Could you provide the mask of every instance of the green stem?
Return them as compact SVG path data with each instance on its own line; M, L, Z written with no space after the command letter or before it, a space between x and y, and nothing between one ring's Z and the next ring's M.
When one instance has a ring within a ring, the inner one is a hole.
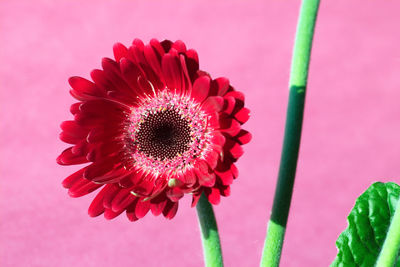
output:
M198 203L196 207L201 231L203 250L204 256L205 266L210 267L218 267L223 266L223 261L221 248L219 235L217 225L212 206L211 205L206 197L203 192L200 198Z
M305 96L310 58L313 35L319 4L319 0L303 0L300 12L294 48L289 86L290 86L285 132L278 178L272 210L267 232L261 263L261 267L268 266L279 266L280 259L284 238L292 194L297 164L302 126Z
M376 267L389 267L394 266L399 253L400 245L400 199L397 203L396 209L394 214L385 240L383 246L376 263Z

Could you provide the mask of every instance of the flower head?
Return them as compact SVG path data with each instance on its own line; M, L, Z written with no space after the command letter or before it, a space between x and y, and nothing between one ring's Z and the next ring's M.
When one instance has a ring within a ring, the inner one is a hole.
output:
M72 197L79 197L101 188L89 208L89 215L97 216L103 213L107 219L112 219L125 211L129 219L133 221L143 217L150 210L155 215L162 214L169 219L175 216L178 206L178 202L186 193L193 196L192 207L196 204L203 191L212 204L218 204L221 196L228 196L230 192L230 185L239 174L234 163L243 154L242 145L250 141L251 135L240 126L249 119L249 110L244 107L244 95L233 89L226 78L211 79L210 75L199 69L197 53L193 50L187 50L184 43L180 41L172 42L168 40L160 42L154 39L146 45L137 38L129 49L118 43L114 46L115 60L104 58L102 62L102 70L92 70L91 75L93 82L80 77L73 77L68 80L72 88L71 95L79 101L71 106L71 112L74 116L74 120L61 123L62 132L59 139L73 145L62 152L56 161L62 165L68 165L90 163L85 167L66 178L63 183Z

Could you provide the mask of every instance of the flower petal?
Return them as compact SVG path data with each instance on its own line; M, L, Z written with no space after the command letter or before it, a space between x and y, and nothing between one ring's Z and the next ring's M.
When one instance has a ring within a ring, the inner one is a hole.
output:
M210 78L207 76L203 76L195 80L191 94L191 95L197 102L202 103L207 97L209 93L210 87Z
M104 216L107 220L110 220L115 218L121 214L124 210L117 212L115 212L110 209L105 209Z
M200 185L208 187L212 187L215 183L216 177L214 173L210 169L206 161L200 160L195 165L194 171L198 179Z
M105 96L105 92L98 87L93 83L83 78L76 76L72 77L68 79L70 85L73 89L70 91L72 96L78 100L82 100L81 101Z
M240 109L237 113L236 112L234 116L236 120L237 120L242 124L244 124L248 120L250 116L249 114L250 110L246 108L244 108Z
M215 169L216 168L219 157L219 154L214 151L210 151L205 155L205 159L207 163L211 169Z
M105 210L105 208L103 204L104 197L108 195L115 187L112 185L105 185L103 188L96 196L89 207L88 212L89 216L94 217L101 215Z
M202 105L202 109L209 113L217 112L221 111L224 105L224 100L222 97L218 96L213 96L209 97L204 101Z
M107 188L107 192L104 196L102 200L103 202L103 206L108 209L111 209L112 205L112 201L114 198L118 193L121 190L117 185L113 184L104 185L106 186L104 187Z
M138 219L142 218L147 214L150 209L150 205L151 206L149 201L141 201L139 200L136 205L135 210L135 214Z
M143 79L143 75L139 67L135 64L130 61L130 60L123 58L120 62L120 66L124 80L128 83L133 93L138 96L146 94L150 94L151 92L148 87L144 86L143 85L143 81L146 81Z
M221 77L214 80L213 79L213 83L215 83L217 88L217 95L219 96L223 96L227 93L230 84L228 79L224 77Z
M76 197L80 197L84 195L88 194L101 187L102 186L104 185L100 184L96 184L86 179L82 178L70 188L68 192L70 196L76 198Z
M193 194L192 199L191 207L195 207L197 204L201 196L201 192L199 193Z
M126 189L120 189L118 193L116 194L111 203L111 208L114 212L118 212L125 209L128 206L137 198L131 194L130 190Z
M219 204L220 200L220 193L218 189L216 188L206 188L205 190L205 194L207 197L210 203L215 205Z
M78 171L74 173L66 178L64 180L62 183L63 187L68 189L70 188L81 179L83 179L83 174L86 168L83 168Z
M150 200L151 206L151 212L156 216L160 215L164 209L167 203L167 199L165 195L166 194L161 194L155 198Z
M162 70L164 74L166 85L172 92L176 92L177 94L181 94L182 90L182 72L180 64L180 61L177 53L175 49L169 51L169 53L164 55L162 59Z
M238 142L243 145L249 143L252 138L251 132L250 134L248 131L242 129L235 137Z
M120 43L116 43L115 45L114 43L113 50L114 56L116 61L119 62L121 58L126 57L128 52L128 50L124 45Z
M186 51L186 45L180 40L178 40L173 43L171 48L175 49L179 53L185 53Z
M184 193L183 192L180 188L176 187L172 188L170 188L166 193L167 196L171 201L176 202L183 197Z
M197 75L197 71L199 70L199 62L198 55L196 51L192 49L188 49L186 53L186 64L190 78L193 81Z
M234 119L232 119L222 114L222 117L221 115L219 120L220 126L220 131L224 133L231 135L229 136L234 136L238 134L240 132L241 128L241 126L239 122Z
M72 147L65 149L58 157L57 160L56 160L58 164L63 165L74 165L78 164L87 163L88 161L85 156L80 155L76 155L72 153Z
M178 209L178 203L180 202L171 202L169 201L163 211L164 218L171 219L175 216Z

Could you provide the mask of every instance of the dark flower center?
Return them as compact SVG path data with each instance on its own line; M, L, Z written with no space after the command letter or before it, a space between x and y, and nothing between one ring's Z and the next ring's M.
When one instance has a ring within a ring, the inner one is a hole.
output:
M162 160L167 159L172 159L188 150L191 139L190 133L191 131L189 126L187 120L181 118L181 117L175 110L167 109L168 110L160 111L148 115L140 125L136 137L136 141L138 145L138 150L142 152L147 156Z

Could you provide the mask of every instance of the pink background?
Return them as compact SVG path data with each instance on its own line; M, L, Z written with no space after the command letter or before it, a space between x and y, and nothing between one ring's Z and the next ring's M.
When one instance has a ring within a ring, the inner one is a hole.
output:
M87 78L92 68L99 68L101 57L112 57L112 45L118 41L128 45L136 37L148 42L151 38L181 40L199 52L201 68L211 73L213 77L226 76L237 89L245 92L252 117L245 127L253 133L253 141L245 147L245 154L238 165L241 174L232 187L232 195L215 208L220 230L226 266L258 266L278 171L288 93L288 82L292 47L300 1L111 1L2 1L0 7L0 153L0 266L202 266L202 253L195 209L190 208L190 197L184 197L177 215L172 221L150 215L132 224L123 215L112 221L106 221L103 217L89 218L86 211L94 195L72 200L61 186L62 179L78 168L57 166L54 159L67 145L58 140L59 123L72 118L68 110L73 100L68 93L68 76L79 75ZM316 31L307 98L302 145L293 201L281 266L327 266L336 256L335 240L347 224L345 218L353 205L355 198L375 180L399 182L400 162L400 66L399 1L322 1Z

